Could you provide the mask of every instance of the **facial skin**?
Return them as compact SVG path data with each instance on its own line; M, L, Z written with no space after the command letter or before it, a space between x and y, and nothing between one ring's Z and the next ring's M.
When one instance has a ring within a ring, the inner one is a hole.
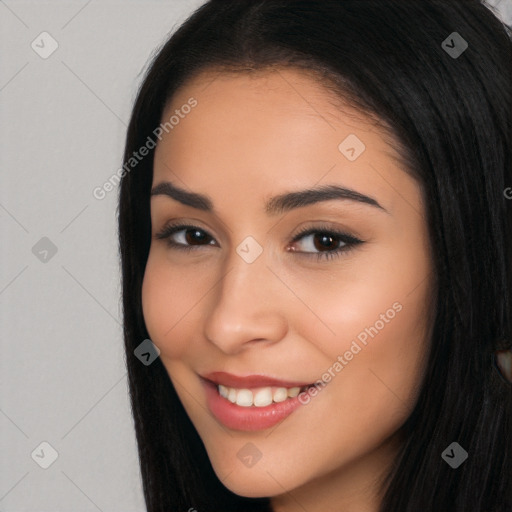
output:
M155 151L153 187L167 180L188 191L209 196L215 213L189 207L163 194L151 198L152 241L143 283L143 312L148 332L186 410L203 441L216 474L226 487L242 496L271 497L275 512L305 511L377 512L380 497L376 491L378 480L391 463L399 443L396 432L410 414L416 399L429 347L427 315L432 289L432 264L424 209L419 184L400 167L380 128L353 109L335 110L330 93L302 72L288 69L236 75L203 73L179 90L161 118L166 120L193 96L198 105L161 139ZM239 375L261 374L289 381L316 382L340 357L347 363L310 402L270 429L252 432L228 429L210 415L199 376L216 370ZM329 184L343 186L375 199L384 209L353 200L332 199L268 216L263 207L272 196ZM321 244L325 226L365 241L332 258L317 259L317 254L340 248L339 239ZM190 252L176 249L154 236L172 221L198 226L205 239L183 230L171 236L174 241L191 246ZM367 147L357 159L351 162L337 147L350 134L355 134ZM249 264L235 250L247 236L253 237L264 251ZM372 325L378 327L382 326L349 362L344 356L357 336ZM236 453L250 441L263 455L253 467L244 466ZM292 242L302 228L318 228L317 233ZM402 309L389 319L392 306Z

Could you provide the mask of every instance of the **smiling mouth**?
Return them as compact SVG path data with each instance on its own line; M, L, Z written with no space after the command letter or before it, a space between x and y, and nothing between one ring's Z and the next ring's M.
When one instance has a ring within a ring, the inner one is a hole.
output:
M220 384L216 385L219 395L228 400L232 403L244 407L264 407L274 403L280 403L297 396L302 392L307 390L312 385L307 385L300 387L295 386L290 388L282 387L269 387L271 386L250 389L248 388L238 388L230 387Z
M301 394L315 384L306 384L302 381L287 381L263 375L254 375L240 376L223 372L215 372L200 377L204 387L208 408L217 421L231 429L242 431L258 431L271 428L289 416L302 405Z
M284 402L288 400L296 397L302 392L308 389L312 384L296 381L287 381L268 376L252 374L253 375L240 376L225 372L214 372L201 377L215 386L219 396L234 404L243 407L263 407Z

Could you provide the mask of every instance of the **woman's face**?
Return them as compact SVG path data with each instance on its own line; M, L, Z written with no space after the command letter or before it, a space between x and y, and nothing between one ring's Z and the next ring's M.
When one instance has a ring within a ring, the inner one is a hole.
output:
M232 491L243 496L273 496L276 508L292 498L309 511L325 502L323 510L338 509L342 497L364 509L372 499L371 487L397 451L396 432L409 415L416 400L428 347L428 301L432 293L431 258L423 203L417 182L401 169L381 130L352 108L334 109L331 96L321 85L296 70L220 76L204 73L182 88L165 111L161 123L176 115L156 147L151 205L152 240L143 283L143 311L147 329L184 407L202 439L218 478ZM175 229L162 236L170 224L190 226Z

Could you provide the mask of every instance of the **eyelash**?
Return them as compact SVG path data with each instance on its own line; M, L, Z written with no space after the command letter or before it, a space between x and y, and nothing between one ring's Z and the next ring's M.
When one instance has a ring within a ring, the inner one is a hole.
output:
M305 228L293 237L292 242L296 242L302 238L312 234L321 234L331 236L336 240L343 243L344 245L334 250L315 253L296 251L291 251L306 255L306 257L312 257L316 255L318 261L324 258L328 260L338 257L354 248L354 246L364 243L364 241L346 233L338 231L327 226L317 226L315 227ZM187 252L189 252L197 247L202 247L202 245L193 246L194 245L185 245L174 242L171 238L172 235L183 230L198 230L204 232L211 240L215 240L207 232L197 226L186 224L171 224L166 225L162 230L155 235L155 239L165 239L171 248ZM209 243L203 245L210 245Z

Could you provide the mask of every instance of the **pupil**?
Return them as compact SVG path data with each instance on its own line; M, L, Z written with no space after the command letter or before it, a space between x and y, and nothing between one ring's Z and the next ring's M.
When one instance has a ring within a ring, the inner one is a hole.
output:
M201 230L187 230L186 235L187 243L192 244L195 242L200 242L206 239L206 235L205 234L201 234Z
M327 248L327 249L331 248L330 245L332 245L334 241L334 237L330 235L326 234L321 234L323 235L319 235L321 242L319 243L323 244L318 247L316 243L315 244L316 249L323 249Z

